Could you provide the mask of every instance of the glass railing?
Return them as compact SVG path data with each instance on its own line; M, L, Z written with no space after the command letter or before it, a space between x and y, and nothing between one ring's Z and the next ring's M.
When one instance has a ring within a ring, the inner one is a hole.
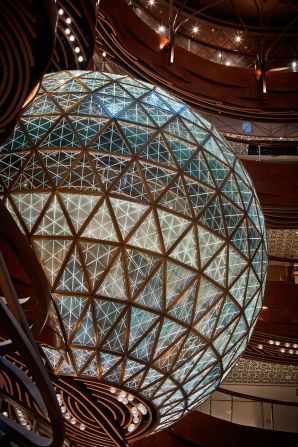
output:
M222 388L220 388L215 392L202 404L197 409L197 410L214 417L238 424L248 426L271 430L290 432L298 432L298 402L292 402L268 399L249 395Z

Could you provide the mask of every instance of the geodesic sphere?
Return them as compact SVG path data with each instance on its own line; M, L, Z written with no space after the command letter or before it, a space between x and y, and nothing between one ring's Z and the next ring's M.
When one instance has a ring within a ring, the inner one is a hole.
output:
M8 207L23 230L27 234L48 278L55 306L63 324L68 351L67 362L58 351L44 349L56 374L91 376L142 396L153 404L159 413L161 426L168 425L198 404L212 392L244 350L261 307L267 259L264 238L264 220L250 179L222 136L194 110L155 86L123 76L93 72L61 72L45 76L38 94L21 116L12 136L1 149L0 160L1 178Z

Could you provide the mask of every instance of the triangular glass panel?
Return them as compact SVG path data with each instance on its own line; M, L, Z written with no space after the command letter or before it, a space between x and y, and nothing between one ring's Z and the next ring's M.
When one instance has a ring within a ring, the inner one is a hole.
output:
M101 374L104 375L120 360L121 360L121 356L117 356L106 353L101 352L99 355L100 361Z
M106 95L111 95L122 98L129 98L130 100L132 99L128 92L124 89L121 86L118 82L111 82L111 83L103 85L98 93Z
M142 385L142 389L146 387L147 385L151 385L152 384L159 379L163 378L163 374L152 368L150 368L147 373L144 380Z
M247 220L248 240L249 242L250 254L252 258L261 241L261 237L257 230L255 228L250 222L251 221Z
M39 159L37 157L34 153L25 166L17 180L14 184L12 189L31 190L50 188L52 187L52 183L50 182L47 174L40 163ZM5 173L3 178L1 170L1 178L5 183ZM2 158L0 158L0 171L1 167Z
M60 374L73 374L75 372L72 367L65 359L60 366L58 372Z
M239 188L241 197L245 208L248 209L249 204L253 195L251 190L242 180L239 176L236 176L237 182L237 184Z
M68 81L60 84L58 88L55 89L55 91L59 91L80 92L86 92L87 90L87 88L76 79L71 79Z
M99 93L96 94L96 99L98 103L104 106L104 107L108 112L111 117L115 117L119 115L126 107L128 107L133 104L134 100L131 96L127 98L118 96L107 95L103 95Z
M213 188L215 187L215 185L210 172L210 168L207 165L203 155L201 151L199 151L195 156L187 165L184 169L185 173L193 177L194 177L201 182Z
M191 216L192 215L190 206L187 197L187 196L181 176L172 182L170 186L166 191L164 195L159 199L160 204L165 207L181 213L187 216Z
M207 161L210 169L213 175L215 181L218 186L220 186L223 180L227 175L229 172L231 170L218 160L211 156L207 155L206 154Z
M117 249L117 247L106 244L87 242L82 241L80 244L85 266L87 270L89 279L91 284L91 288L94 289L95 285L101 278L101 276L106 269L115 253Z
M187 269L181 266L167 260L167 265L166 288L166 306L169 307L176 298L187 286L192 280L196 274L196 272Z
M221 286L225 287L226 285L226 273L228 268L227 257L227 249L225 246L217 255L207 268L204 273L216 282L220 284Z
M138 227L134 234L129 238L128 244L152 251L161 252L159 241L158 232L156 227L155 218L152 210L149 215L145 219Z
M230 246L229 247L229 251L228 272L228 283L229 285L234 281L247 265L247 263L243 257Z
M128 275L131 294L133 296L137 291L141 285L146 279L150 277L151 272L156 265L159 260L159 257L149 255L149 254L131 250L126 250L127 262Z
M226 242L222 239L221 239L213 233L202 227L198 227L199 241L201 261L201 266L203 267L215 254L223 245Z
M52 368L55 369L58 364L61 357L60 352L54 349L49 348L45 347L42 347L42 351L46 354L46 357Z
M129 122L139 123L143 124L147 126L155 126L155 124L142 106L141 103L135 103L121 112L118 116L119 121L120 120L131 121Z
M62 209L58 200L57 196L54 196L45 212L43 217L37 228L35 233L36 235L53 236L67 236L72 235L72 233L67 222L65 215Z
M233 346L246 334L247 334L248 329L244 318L242 315L238 322L233 334L226 348L226 352L227 351Z
M195 283L185 292L183 294L175 304L170 308L169 313L171 316L178 320L180 320L186 324L189 324L191 320L196 293L197 284Z
M223 219L222 212L219 201L218 197L217 197L209 204L207 209L202 216L202 219L205 224L210 228L216 232L218 232L224 235L225 235L225 227Z
M136 124L131 124L119 121L118 125L119 124L127 139L130 146L135 153L139 152L143 146L147 143L149 139L157 133L156 129L146 127Z
M142 107L146 112L154 121L156 125L160 127L164 125L168 121L172 118L173 114L163 109L158 108L148 104L141 102L142 106Z
M204 337L208 339L211 339L213 332L214 329L217 322L220 311L222 304L221 300L215 304L208 312L208 313L195 324L195 329Z
M81 93L55 93L51 92L51 97L58 103L59 107L58 112L61 113L60 109L63 111L68 111L77 104L83 99L86 98L86 95ZM49 95L47 95L47 98L49 98ZM56 110L54 110L54 113L56 113Z
M156 324L150 331L133 349L130 353L130 355L134 357L143 361L147 362L149 361L151 357L152 351L158 331L159 327L159 324Z
M168 134L166 134L166 140L171 149L172 152L177 162L180 167L183 167L190 158L191 157L195 154L197 150L197 146L191 144L174 137Z
M89 307L81 322L80 323L78 328L73 338L71 343L74 345L79 344L77 345L88 346L95 346L94 333L93 320L91 311L90 307Z
M94 351L85 349L72 348L71 351L74 358L77 370L78 373L86 364L86 363L94 353Z
M223 293L223 290L211 282L206 278L203 275L200 280L200 284L197 301L195 313L195 320L200 317L203 313L217 301Z
M201 211L206 205L208 201L213 197L214 191L210 190L205 187L203 187L199 184L190 180L189 178L185 177L187 187L188 195L189 195L192 206L196 215L198 215Z
M168 349L162 352L161 356L157 359L154 362L155 367L159 369L164 370L168 372L172 367L174 363L178 353L181 348L182 345L185 337L184 337L178 341L175 345L173 345Z
M146 190L142 176L141 176L136 163L133 163L129 169L124 173L116 185L114 189L117 193L137 199L144 200L148 201Z
M248 257L248 249L247 236L246 221L244 220L238 228L231 238L231 240L241 253L247 257Z
M116 261L114 260L112 268L111 268L98 289L97 294L104 296L125 300L127 299L127 295L125 285L125 277L124 268L121 256L119 256Z
M173 214L159 209L158 212L159 221L166 251L168 251L171 247L179 238L183 232L190 223L189 221Z
M51 239L37 239L33 241L33 245L39 256L41 261L47 277L51 286L53 286L59 271L64 261L72 242L71 240Z
M154 91L150 91L147 95L142 98L142 102L154 106L154 107L170 111L171 113L171 108L167 105L166 101L162 100L161 96L159 95Z
M20 194L11 194L11 198L16 206L21 216L22 220L30 232L40 215L50 195L49 193L22 193Z
M24 126L34 146L41 143L40 142L45 136L49 130L57 121L57 116L52 116L54 117L46 116L48 117L26 118L21 119L21 122ZM55 125L61 127L61 122ZM53 130L52 128L51 132L52 134Z
M126 361L123 380L125 382L137 373L140 372L141 369L144 369L144 365L137 362L133 360L129 359L126 360Z
M5 144L0 147L0 153L11 152L12 150L15 151L26 149L31 149L32 145L23 131L19 124L16 124L15 128L13 130L12 134L10 134L10 137L6 140Z
M117 241L118 239L115 231L113 222L108 208L106 202L103 203L92 218L82 234L83 237L92 238L98 240L104 240Z
M84 370L80 373L89 377L98 377L98 368L97 364L96 357L94 357Z
M141 293L136 300L136 303L140 304L146 307L152 308L157 310L161 310L163 305L163 270L161 266L149 280Z
M41 144L42 147L79 147L81 146L76 137L73 130L70 125L66 118L62 118L51 130L51 131L45 140Z
M185 327L167 318L164 318L157 345L155 349L154 358L158 357L164 350L170 348L168 347L173 344L177 346L177 342L180 337L185 334Z
M55 298L55 303L59 310L59 314L62 320L64 328L68 338L73 330L77 322L81 315L87 301L87 297L73 296L68 296L58 295L56 299Z
M19 152L17 153L0 155L0 165L1 179L5 186L10 187L13 180L19 173L21 169L25 163L28 156L29 152Z
M240 210L233 205L230 201L226 200L222 197L221 198L221 199L223 207L223 212L227 229L229 235L236 228L242 218L244 214L243 211Z
M164 164L170 167L176 168L175 163L168 148L167 147L161 134L158 134L150 143L146 148L140 155L141 158L158 164Z
M233 202L237 204L241 209L243 206L240 194L237 185L236 180L233 174L232 172L224 184L221 188L222 193Z
M31 116L36 115L52 115L57 113L60 114L60 110L54 103L48 95L42 95L39 99L35 98L34 103L21 114L23 115L27 115Z
M129 350L143 335L156 321L159 315L141 309L136 307L132 307L131 312L130 322L129 341Z
M210 134L205 128L201 127L200 127L194 122L189 121L188 119L186 120L184 119L183 121L186 126L191 133L194 138L195 138L196 142L202 146L204 146L204 142L209 138Z
M114 383L119 383L120 381L121 374L122 368L121 370L120 365L117 366L111 370L109 372L105 377L105 380Z
M81 102L76 106L73 105L77 103L77 101L74 102L71 107L73 106L72 110L71 111L72 114L81 115L89 115L87 116L93 115L97 117L100 116L105 116L110 117L110 113L107 110L101 103L99 99L100 99L100 95L96 94L98 93L92 93L94 94L86 96L87 95L80 95L80 100ZM87 98L82 100L81 101L82 98Z
M122 200L114 198L110 198L110 199L116 219L119 228L123 239L127 238L126 237L137 224L138 224L139 220L148 208L149 207L133 202L129 202L125 200Z
M107 333L112 327L120 314L123 310L125 306L121 304L111 301L96 298L94 301L95 307L95 316L100 342L105 337Z
M121 318L117 325L113 328L105 342L102 346L102 348L113 352L120 352L120 353L124 352L125 348L125 336L127 332L127 319L126 314L125 316Z
M260 285L259 280L255 274L252 268L249 271L249 275L248 279L246 295L245 302L248 303L248 302L252 296L254 296L255 293L258 289Z
M95 135L99 133L103 126L107 123L108 119L98 118L100 117L95 118L85 117L76 117L72 115L70 118L72 125L78 134L82 142L85 146L89 144L91 140L95 137Z
M46 166L48 172L51 178L56 186L59 184L66 173L76 161L79 155L78 152L73 152L62 150L57 151L53 151L39 150L39 154L42 158L42 159Z
M246 271L241 274L241 275L229 290L230 293L240 306L243 306L245 298L245 296L247 280L248 268Z
M141 162L142 172L146 179L147 185L149 186L150 192L153 197L153 200L156 200L159 196L164 191L167 186L176 175L176 173L167 170L161 167L147 164L148 163Z
M240 310L232 300L230 297L226 297L226 298L222 307L220 316L216 327L215 334L216 335L224 328L228 326L230 327L228 328L232 329L231 322L239 315L240 311ZM231 333L231 331L229 331L229 336Z
M226 163L227 163L226 159L223 154L220 148L216 139L212 136L205 142L204 147L204 149L208 151L215 156L220 160ZM207 153L208 160L209 162L209 157Z
M58 291L75 292L80 292L78 293L87 292L87 283L85 277L84 271L82 266L77 247L75 247L69 258L58 283L57 288Z
M61 198L73 225L77 234L78 232L89 216L98 201L98 197L93 195L79 194L68 194L64 193L66 194L61 194Z
M181 240L178 244L170 254L171 257L176 259L183 263L195 268L197 267L198 258L196 238L195 235L195 230L193 227Z
M89 159L85 153L80 160L71 170L63 183L63 187L70 188L76 191L81 190L86 191L99 192L101 189L96 173L89 161Z
M103 152L120 154L131 155L130 151L127 145L116 124L113 122L109 127L102 132L98 138L91 144L90 149L96 149L99 151Z
M164 131L175 136L176 137L186 140L194 145L195 141L193 136L189 131L180 117L176 116L172 120L169 124L164 127ZM172 138L167 136L167 140Z
M89 156L92 160L97 174L101 179L102 184L104 185L105 189L109 189L118 177L123 174L123 172L127 167L130 162L130 159L124 158L118 155L91 153L89 151ZM123 175L126 176L126 174Z

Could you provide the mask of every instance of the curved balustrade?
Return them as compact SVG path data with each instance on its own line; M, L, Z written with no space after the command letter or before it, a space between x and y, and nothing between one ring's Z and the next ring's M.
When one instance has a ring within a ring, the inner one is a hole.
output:
M272 430L292 432L298 432L298 402L291 401L277 400L254 396L219 387L204 403L199 406L197 410L214 417L238 424L265 429Z

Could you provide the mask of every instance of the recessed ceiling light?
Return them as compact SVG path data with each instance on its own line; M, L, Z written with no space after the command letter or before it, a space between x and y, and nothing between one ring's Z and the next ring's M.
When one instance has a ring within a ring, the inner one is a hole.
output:
M78 59L79 62L83 62L83 57L81 56L79 56Z
M70 41L74 41L75 39L74 35L70 35Z
M78 47L79 46L75 47L75 52L78 53L80 52L80 48Z
M67 24L70 24L71 23L71 19L69 18L67 18L66 21Z
M155 4L155 0L149 0L148 3L151 7L152 6Z
M69 30L71 29L67 28L66 27L65 32L68 36L69 35L71 31Z
M242 37L238 34L237 36L236 34L235 41L238 43L240 43L242 39Z
M61 7L58 11L59 16L60 15L63 15L64 13L64 11Z
M199 27L198 26L194 26L192 32L193 30L194 35L195 34L199 32Z
M159 32L161 32L161 33L165 31L165 26L161 24L159 27Z

